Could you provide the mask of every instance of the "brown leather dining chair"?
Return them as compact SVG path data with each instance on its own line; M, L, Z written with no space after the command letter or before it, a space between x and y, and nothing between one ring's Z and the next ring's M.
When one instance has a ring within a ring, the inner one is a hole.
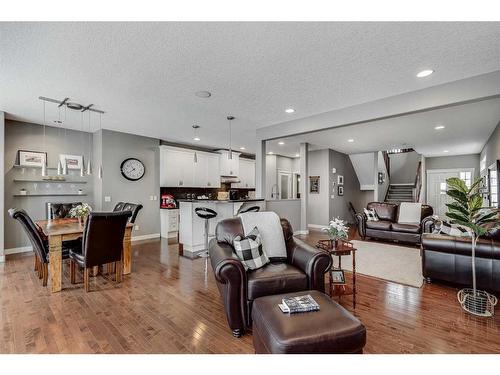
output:
M33 250L35 254L35 270L38 274L39 278L43 280L43 286L47 286L48 274L48 264L49 260L48 255L48 244L41 234L31 218L25 211L21 209L12 208L8 210L10 217L16 220L21 224L27 235L32 245Z
M121 282L122 272L122 262L123 242L126 225L132 213L129 211L119 211L117 212L92 212L88 215L83 232L82 248L80 252L72 249L69 253L70 261L70 280L73 285L76 281L76 267L84 268L84 280L85 292L89 291L90 272L93 267L112 263L115 267L115 278L117 282ZM108 272L110 271L110 267L108 267Z

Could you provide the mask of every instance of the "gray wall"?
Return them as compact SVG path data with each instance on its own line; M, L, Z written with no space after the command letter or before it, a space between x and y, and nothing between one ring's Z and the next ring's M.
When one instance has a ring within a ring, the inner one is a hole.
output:
M300 230L301 226L300 220L301 216L301 205L300 199L288 199L286 200L272 200L266 201L266 211L272 211L277 213L280 217L288 219L294 231Z
M4 186L4 155L5 157L4 151L5 145L4 128L5 116L3 111L0 111L0 186ZM4 251L4 216L0 214L0 262L3 262L5 260ZM5 212L4 199L4 193L0 197L0 208L1 212Z
M277 179L277 155L265 155L265 162L266 166L265 173L266 174L265 181L266 184L265 197L266 200L276 199L276 197L272 198L271 195L273 187L274 185L274 193L278 192Z
M4 211L5 245L6 249L29 246L29 241L19 224L8 216L7 209L15 207L25 209L34 220L46 219L46 202L69 202L82 201L93 205L94 201L92 177L80 178L79 171L69 171L70 175L66 176L66 180L86 180L87 184L55 184L14 182L13 179L30 179L35 180L41 178L41 169L31 168L13 168L18 150L43 151L43 127L39 125L6 120L5 125L5 140L4 165L5 171L4 193L5 207ZM59 154L83 155L86 161L89 154L89 133L69 130L64 131L53 127L46 127L45 149L47 153L48 167L55 168L59 159ZM80 188L87 194L86 196L18 197L12 196L24 187L30 194L48 192L74 193ZM56 175L56 170L49 170L49 175Z
M377 159L378 165L378 173L384 173L385 177L385 181L381 184L378 184L377 194L378 198L377 201L382 202L385 200L385 197L390 184L390 179L387 173L387 169L384 160L383 155L381 151L380 152L379 150Z
M307 223L315 225L325 225L330 221L329 204L329 195L331 190L330 185L331 187L329 168L329 150L327 149L311 151L308 154L308 176L304 176L307 180L308 207L307 211L308 215ZM310 189L310 185L309 176L316 176L320 176L319 194L309 193Z
M394 154L389 155L390 161L390 182L393 184L399 184L414 183L418 165L420 161L420 155L415 152L406 152L408 153Z
M483 148L481 152L480 157L481 162L485 161L484 162L485 170L492 164L497 160L500 159L500 123L499 123Z
M102 193L95 199L101 203L102 210L112 210L116 203L122 201L127 202L140 203L144 206L139 215L135 224L139 226L139 230L134 230L132 235L136 236L160 233L159 200L150 200L150 196L159 196L159 140L157 139L106 130L102 130L102 163L103 168ZM145 164L145 175L140 181L129 181L121 175L120 166L123 160L129 158L137 158ZM111 197L111 202L104 202L106 196ZM97 174L97 164L94 170Z
M425 166L426 170L445 169L468 168L474 168L475 176L479 176L479 154L470 154L468 155L447 156L439 157L429 157L425 158Z

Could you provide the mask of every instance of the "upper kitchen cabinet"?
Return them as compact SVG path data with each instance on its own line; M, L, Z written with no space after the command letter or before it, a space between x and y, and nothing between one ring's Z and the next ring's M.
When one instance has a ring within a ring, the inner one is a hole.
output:
M240 182L238 183L233 183L231 186L234 188L255 188L255 160L240 158L239 161L239 173L238 178L239 176Z
M225 150L219 150L218 152L220 155L220 176L231 177L239 177L239 169L240 165L239 160L240 153L232 152L232 157L233 158L229 159L229 151Z
M220 188L219 162L219 155L212 153L196 151L196 159L194 150L167 146L160 146L160 185L164 187L185 187Z

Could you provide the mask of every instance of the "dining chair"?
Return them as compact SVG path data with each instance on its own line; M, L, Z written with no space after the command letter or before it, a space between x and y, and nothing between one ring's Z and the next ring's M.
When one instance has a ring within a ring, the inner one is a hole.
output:
M132 213L129 222L133 224L135 221L139 212L143 207L143 205L142 204L138 204L127 202L118 202L115 206L113 210L113 212L124 211L129 211Z
M35 270L38 274L39 278L42 279L43 286L47 286L48 276L48 264L49 260L48 253L48 243L46 239L44 239L42 235L26 211L21 209L11 208L8 211L10 217L18 221L25 231L32 245L35 256Z
M132 213L129 211L120 211L116 212L91 212L88 216L84 227L81 252L71 249L69 253L70 261L70 280L73 285L76 281L76 267L84 268L84 280L85 292L89 291L90 272L94 267L106 264L113 264L115 268L115 281L120 282L121 280L123 267L122 266L123 241L127 222ZM108 267L108 274L110 271L110 267Z

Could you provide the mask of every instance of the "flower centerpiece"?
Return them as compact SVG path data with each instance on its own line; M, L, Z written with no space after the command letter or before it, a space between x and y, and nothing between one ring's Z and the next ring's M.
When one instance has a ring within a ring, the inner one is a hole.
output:
M329 224L328 226L321 229L324 232L328 234L330 240L334 241L336 248L339 240L348 238L348 232L349 226L345 222L345 221L338 218L334 218Z
M74 218L78 218L79 224L81 224L82 225L85 221L87 216L88 216L92 209L90 205L86 203L82 203L82 204L76 206L70 209L69 214L70 217Z

